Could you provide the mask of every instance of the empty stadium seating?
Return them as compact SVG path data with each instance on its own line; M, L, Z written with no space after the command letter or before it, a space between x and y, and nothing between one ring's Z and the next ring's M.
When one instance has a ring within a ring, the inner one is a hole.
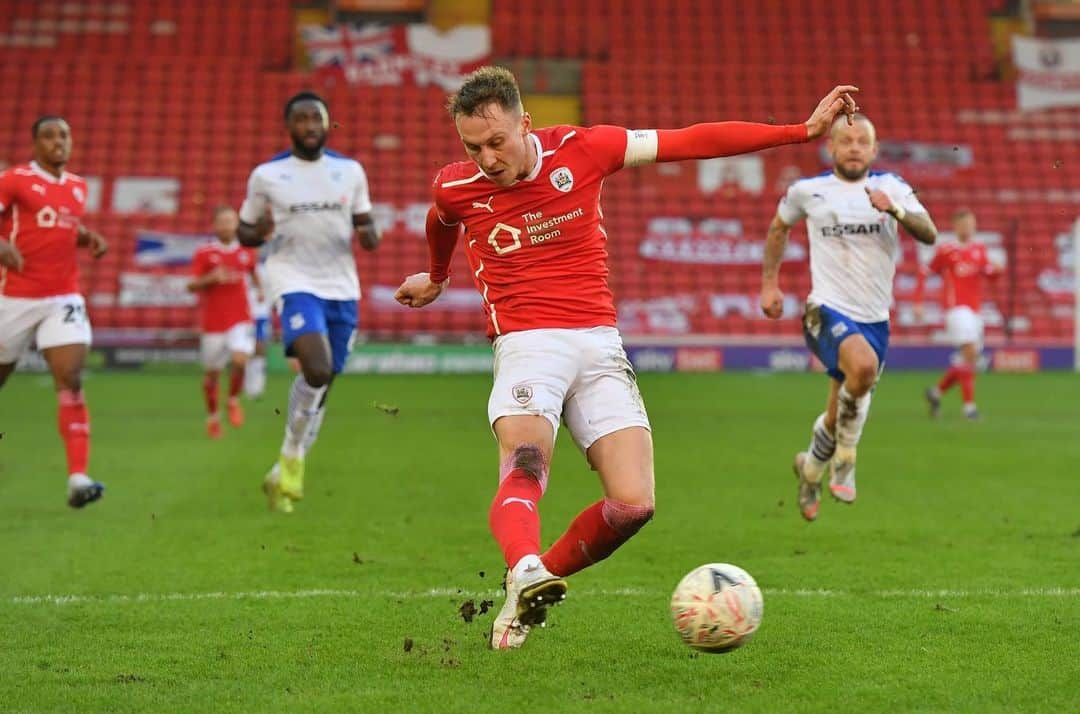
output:
M1011 263L1009 277L992 285L987 295L1002 321L991 325L991 336L1055 341L1072 339L1072 294L1061 288L1060 239L1080 212L1080 114L1074 110L1018 114L1012 84L994 80L987 14L1002 3L983 0L915 0L891 15L887 32L879 22L885 3L838 0L824 5L773 0L658 4L641 0L600 0L584 5L570 0L495 0L491 24L496 57L568 57L584 61L582 96L585 121L641 127L676 126L712 119L801 122L824 92L838 82L854 82L864 89L860 101L884 139L955 147L971 156L970 165L941 160L889 164L910 179L943 229L952 210L964 204L975 209L983 230L999 233ZM361 321L372 339L398 339L422 332L460 336L483 332L483 315L478 311L408 311L388 303L382 291L426 264L424 240L406 221L408 207L428 201L431 178L439 166L464 155L442 107L443 91L429 87L353 87L291 69L294 32L289 2L231 3L185 0L4 3L0 24L0 73L7 99L0 108L0 158L11 164L29 158L29 125L41 113L61 113L71 121L76 144L71 170L103 179L102 211L87 220L113 240L112 252L100 262L84 261L83 278L94 324L103 330L167 329L181 335L195 324L191 308L127 306L118 297L120 274L133 269L134 235L144 229L189 232L207 231L211 206L240 203L251 168L288 144L280 117L284 98L311 87L327 96L336 123L329 144L366 164L375 202L393 207L379 252L357 256L362 280L370 298L362 304ZM644 168L615 175L604 185L613 284L627 330L676 334L687 331L756 337L792 335L794 314L780 323L759 319L753 306L760 272L756 263L666 264L642 256L640 246L656 216L737 219L743 241L760 241L786 183L794 176L822 171L819 147L806 145L763 152L764 187L756 192L728 183L709 194L699 190L695 166ZM117 214L110 210L114 181L125 176L166 176L180 179L179 210L175 215ZM908 319L911 292L903 279L898 280L897 338L926 339L936 328ZM810 283L805 262L784 265L785 289L802 295ZM914 247L908 244L898 273L911 277L917 265ZM467 276L463 255L457 255L454 272Z

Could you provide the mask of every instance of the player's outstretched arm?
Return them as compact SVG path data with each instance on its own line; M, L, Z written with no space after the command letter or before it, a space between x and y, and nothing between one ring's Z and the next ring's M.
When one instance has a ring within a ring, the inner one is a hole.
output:
M399 303L411 307L422 307L432 302L439 297L449 282L449 267L458 240L459 223L448 224L440 215L438 207L432 204L427 214L425 230L429 249L430 270L426 273L420 273L409 276L396 291L395 298Z
M381 240L381 236L370 213L353 214L352 220L354 231L363 249L370 252L375 250L378 246Z
M918 241L927 245L934 245L938 235L938 231L929 214L909 212L894 203L889 195L883 191L871 189L867 186L865 190L874 208L892 216Z
M781 145L805 142L822 136L839 113L844 112L850 119L859 108L850 94L859 90L851 85L842 85L837 87L824 98L807 121L801 124L779 125L734 121L698 124L680 129L656 131L655 161L664 162L714 158L749 153ZM634 163L648 163L648 157L637 156L645 148L634 146Z
M763 312L769 319L777 319L782 316L784 296L779 286L779 273L782 260L786 247L790 230L790 226L777 215L772 221L768 229L764 252L760 301Z

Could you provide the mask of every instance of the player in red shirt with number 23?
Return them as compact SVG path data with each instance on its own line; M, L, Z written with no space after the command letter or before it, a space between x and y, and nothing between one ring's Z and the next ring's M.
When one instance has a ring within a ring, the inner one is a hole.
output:
M87 198L87 181L64 170L72 149L71 131L65 119L57 116L43 116L32 127L34 161L0 173L0 270L0 387L9 378L21 353L33 345L40 350L53 376L59 404L58 427L65 444L68 467L68 504L75 509L101 498L105 487L87 476L90 434L89 420L81 383L81 375L92 333L83 297L79 293L76 247L88 247L95 259L107 252L105 238L81 225Z

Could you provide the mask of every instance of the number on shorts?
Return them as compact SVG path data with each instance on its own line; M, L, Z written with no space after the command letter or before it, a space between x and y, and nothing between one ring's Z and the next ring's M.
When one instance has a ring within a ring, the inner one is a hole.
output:
M68 304L63 306L64 312L63 322L67 324L80 323L85 321L85 309L83 305L77 304Z

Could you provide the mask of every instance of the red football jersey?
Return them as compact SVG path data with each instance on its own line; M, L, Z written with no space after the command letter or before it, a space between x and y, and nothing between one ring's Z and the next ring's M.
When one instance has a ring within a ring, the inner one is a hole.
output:
M32 162L11 168L0 174L0 236L10 241L22 255L24 263L21 271L0 267L0 294L13 297L38 298L79 292L76 256L78 227L86 208L87 184L81 177L64 171L59 179Z
M210 333L224 332L239 323L252 321L246 283L247 276L255 271L256 257L253 250L240 246L236 240L227 245L216 240L198 247L193 256L192 272L195 277L200 277L222 265L229 273L229 281L207 287L200 291L200 321L203 332Z
M508 187L497 187L472 161L447 164L435 178L435 202L441 218L447 224L463 222L467 256L488 317L488 337L522 330L542 328L577 328L616 325L616 310L608 283L606 236L602 223L600 196L603 179L624 166L627 144L627 130L612 126L581 127L557 126L534 131L528 138L536 144L538 162L529 176Z
M937 250L929 266L931 270L942 275L944 284L942 300L945 308L950 308L962 305L967 306L978 313L981 306L983 282L983 278L994 273L995 269L989 261L986 246L972 240L965 243L943 243Z

